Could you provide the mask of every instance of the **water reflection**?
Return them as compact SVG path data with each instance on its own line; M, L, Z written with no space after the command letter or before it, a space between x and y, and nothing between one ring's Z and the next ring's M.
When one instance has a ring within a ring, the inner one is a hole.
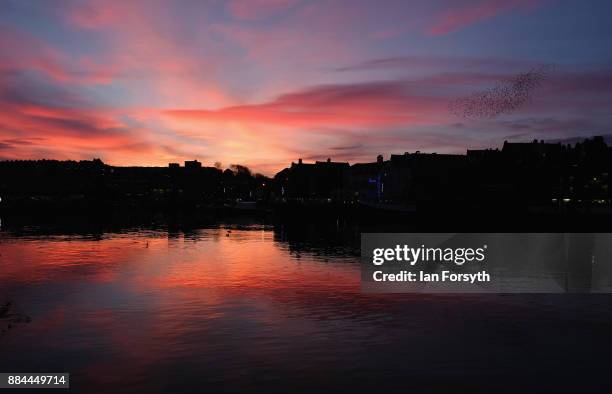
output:
M463 391L514 391L522 387L594 390L607 369L605 361L612 348L609 339L612 309L609 297L499 296L364 295L359 293L360 274L357 262L360 229L335 223L323 226L268 225L231 223L187 230L147 229L62 235L33 231L1 234L0 300L14 300L33 320L0 340L0 371L70 371L73 391L90 392L175 391L193 392L196 387L228 391L263 390L301 392L352 387L379 390L389 388L432 392L459 388ZM500 388L498 380L510 374L522 378ZM561 383L554 380L558 374L571 371ZM571 366L568 360L581 360L579 367Z

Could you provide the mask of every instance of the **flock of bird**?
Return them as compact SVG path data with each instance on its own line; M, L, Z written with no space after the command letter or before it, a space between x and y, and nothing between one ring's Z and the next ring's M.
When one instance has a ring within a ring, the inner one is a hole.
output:
M534 68L527 72L521 73L507 80L502 81L492 88L465 96L452 101L449 105L449 110L454 114L463 118L472 119L492 118L499 115L513 112L524 105L529 99L533 91L540 86L542 82L552 70L552 65L547 65Z

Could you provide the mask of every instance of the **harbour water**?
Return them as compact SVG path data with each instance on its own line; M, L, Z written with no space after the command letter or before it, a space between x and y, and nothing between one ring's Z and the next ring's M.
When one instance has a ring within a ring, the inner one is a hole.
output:
M326 227L274 224L238 224L221 222L187 230L171 230L166 227L131 227L106 231L50 232L38 229L11 231L4 228L0 234L0 303L11 302L12 311L30 320L11 323L0 320L5 330L0 336L0 372L70 372L72 392L172 392L225 391L318 392L353 388L413 392L600 392L610 385L608 373L612 342L612 297L605 295L486 295L360 294L359 228L335 224Z

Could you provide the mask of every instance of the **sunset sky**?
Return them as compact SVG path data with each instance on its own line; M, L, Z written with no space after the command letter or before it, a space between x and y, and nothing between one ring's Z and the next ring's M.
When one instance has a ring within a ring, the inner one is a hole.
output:
M612 133L612 1L533 0L373 1L248 0L244 1L56 1L0 0L0 159L52 158L57 159L89 159L97 157L112 165L165 165L169 162L197 159L204 163L243 164L269 176L296 160L332 159L338 161L374 161L376 155L413 151L465 153L466 148L497 147L505 140L559 139ZM448 111L450 101L491 87L512 76L543 65L552 65L551 71L526 104L514 112L490 118L464 119Z

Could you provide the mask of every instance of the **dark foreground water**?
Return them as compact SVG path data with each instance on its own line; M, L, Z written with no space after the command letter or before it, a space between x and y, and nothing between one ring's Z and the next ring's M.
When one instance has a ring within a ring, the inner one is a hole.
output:
M13 301L13 311L31 317L30 323L16 323L0 336L0 372L70 372L72 392L202 392L211 391L324 392L363 389L379 392L448 393L609 392L612 384L610 373L612 346L612 296L541 295L360 295L357 229L338 226L331 230L290 233L284 226L242 225L220 225L190 231L130 230L89 234L51 235L35 232L0 232L0 302Z

